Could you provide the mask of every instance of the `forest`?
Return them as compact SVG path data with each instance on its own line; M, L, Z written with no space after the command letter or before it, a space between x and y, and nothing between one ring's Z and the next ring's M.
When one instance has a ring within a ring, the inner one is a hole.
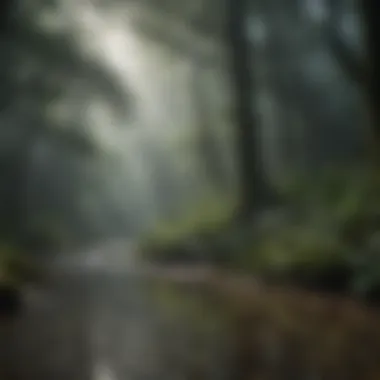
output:
M2 0L0 18L0 170L0 380L87 380L193 380L380 379L380 108L380 47L375 0L102 0Z

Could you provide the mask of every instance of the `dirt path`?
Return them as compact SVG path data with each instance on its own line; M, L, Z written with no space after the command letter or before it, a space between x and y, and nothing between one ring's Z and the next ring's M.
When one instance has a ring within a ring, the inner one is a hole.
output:
M61 256L65 259L49 263L49 279L43 287L25 290L23 313L12 321L0 321L0 380L119 380L130 379L132 373L137 371L133 366L141 366L142 355L148 356L148 349L155 346L152 341L153 335L149 329L153 324L155 318L152 310L147 310L151 304L141 282L133 273L133 255L125 251L125 244L119 242L69 256ZM115 272L113 268L127 268L123 273Z

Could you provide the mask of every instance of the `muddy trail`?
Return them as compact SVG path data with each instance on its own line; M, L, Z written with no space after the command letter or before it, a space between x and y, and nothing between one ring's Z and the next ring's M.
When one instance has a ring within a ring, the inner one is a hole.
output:
M278 380L297 379L356 380L380 378L380 312L348 297L330 296L282 286L269 286L240 275L232 275L204 267L164 267L119 263L103 250L97 261L94 252L89 256L91 260L84 265L52 271L53 275L43 288L26 290L25 307L21 315L10 321L2 320L0 326L0 380L11 380L67 380L178 380L182 379L249 380L259 379Z
M76 255L75 263L68 261L51 263L49 279L42 286L24 289L22 312L14 318L0 320L0 380L87 380L161 379L165 380L182 378L188 372L194 346L190 341L194 336L188 323L184 319L163 313L154 290L157 279L167 277L167 271L151 267L137 268L131 261L120 264L117 250L113 249L113 253L107 248L85 253L81 256ZM170 270L175 279L199 281L195 272L190 275L180 270ZM210 352L216 351L210 347ZM215 361L213 367L217 368Z

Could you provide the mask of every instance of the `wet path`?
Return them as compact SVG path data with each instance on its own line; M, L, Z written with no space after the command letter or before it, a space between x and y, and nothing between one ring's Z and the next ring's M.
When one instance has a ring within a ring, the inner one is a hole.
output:
M25 306L22 314L13 321L0 321L0 380L84 380L88 379L101 380L141 378L138 369L146 371L149 366L140 363L153 355L147 352L156 346L153 342L154 336L152 329L156 318L144 286L139 279L126 273L116 275L106 271L101 271L101 265L106 261L110 264L115 257L125 257L125 250L106 247L76 257L76 271L68 267L57 271L43 288L26 290L24 300ZM87 265L89 257L93 260L98 258L96 270ZM130 259L129 268L133 264Z
M1 380L27 380L36 379L45 380L128 379L141 378L150 379L149 372L155 364L146 362L155 356L153 352L155 345L154 340L155 314L141 285L128 278L114 278L74 274L60 277L45 290L30 291L26 296L26 306L22 315L15 320L2 322L0 332L1 355L0 370Z
M189 352L191 333L181 320L168 319L160 312L152 292L153 284L146 280L145 272L138 270L132 254L128 255L129 261L125 261L126 251L116 246L91 251L75 256L74 262L59 263L48 284L39 289L29 289L25 295L25 309L21 316L11 322L1 321L0 326L0 380L160 380L181 379L186 368L185 364L191 356ZM150 269L148 275L158 276L167 274ZM178 272L177 276L186 280L185 273Z

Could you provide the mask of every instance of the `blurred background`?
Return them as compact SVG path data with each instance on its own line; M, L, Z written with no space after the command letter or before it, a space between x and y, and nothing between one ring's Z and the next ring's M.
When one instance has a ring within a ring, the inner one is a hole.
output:
M380 324L376 310L380 295L380 49L376 0L52 0L3 0L0 6L0 174L0 380L213 379L376 379L380 377Z

